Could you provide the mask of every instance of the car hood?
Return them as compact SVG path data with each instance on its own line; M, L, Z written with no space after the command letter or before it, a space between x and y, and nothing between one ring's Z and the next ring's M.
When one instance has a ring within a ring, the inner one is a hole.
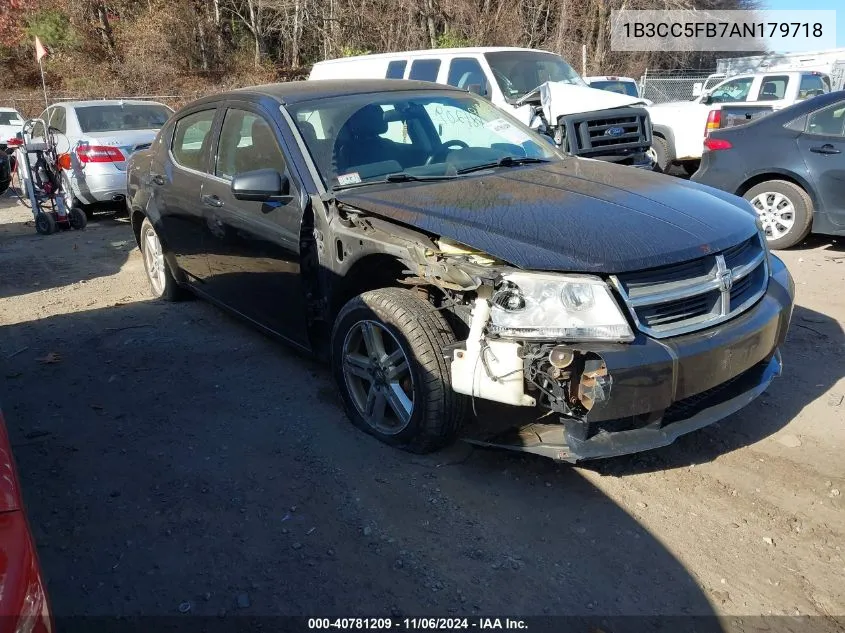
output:
M650 268L685 261L738 244L756 232L755 218L748 203L737 197L705 186L646 171L592 160L570 158L541 166L501 168L452 180L423 183L387 184L336 192L338 202L471 246L522 269L609 274Z
M552 122L561 116L611 108L626 107L634 105L646 105L644 99L584 86L570 84L563 82L546 82L520 99L517 104L529 103L542 106L546 119Z

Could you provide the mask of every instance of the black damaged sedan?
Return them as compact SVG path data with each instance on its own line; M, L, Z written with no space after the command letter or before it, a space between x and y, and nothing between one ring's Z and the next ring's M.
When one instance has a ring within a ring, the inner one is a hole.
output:
M762 393L781 370L779 347L786 335L793 307L794 284L782 261L770 253L754 213L743 199L706 187L611 164L564 156L551 143L474 94L427 83L370 80L297 82L244 89L201 99L174 114L148 150L135 153L129 164L128 197L132 223L154 295L173 301L187 291L204 297L295 346L329 360L351 422L385 442L415 452L432 451L460 437L472 397L535 411L537 422L503 432L491 429L466 439L571 461L624 454L670 444L675 438L734 413Z

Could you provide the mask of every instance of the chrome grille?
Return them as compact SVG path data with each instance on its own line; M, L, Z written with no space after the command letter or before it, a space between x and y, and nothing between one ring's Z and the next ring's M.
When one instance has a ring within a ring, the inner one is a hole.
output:
M639 330L655 338L665 338L706 328L736 316L757 302L766 291L768 280L768 272L765 247L757 235L719 253L679 264L618 275L611 279L625 302Z

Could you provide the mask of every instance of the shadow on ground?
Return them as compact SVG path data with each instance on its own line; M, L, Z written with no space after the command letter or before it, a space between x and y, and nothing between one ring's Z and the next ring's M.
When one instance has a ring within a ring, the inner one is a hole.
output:
M84 231L61 230L51 235L38 235L30 211L14 205L14 200L3 199L0 203L0 252L3 256L3 273L0 279L0 299L21 295L115 274L121 269L136 244L128 220L111 214L95 214ZM13 212L15 217L27 217L23 220L4 222L4 214L8 218Z
M464 443L432 456L413 456L387 447L354 429L337 406L328 370L292 353L204 303L171 304L148 302L64 315L0 328L2 370L0 389L30 516L57 615L175 614L186 601L197 615L307 614L324 616L375 615L567 615L595 622L597 615L712 615L711 603L682 564L633 518L573 469L546 461L469 448ZM55 365L38 363L51 350L62 357ZM613 631L642 630L638 617ZM721 630L714 619L696 630ZM26 347L27 351L9 358L6 350Z

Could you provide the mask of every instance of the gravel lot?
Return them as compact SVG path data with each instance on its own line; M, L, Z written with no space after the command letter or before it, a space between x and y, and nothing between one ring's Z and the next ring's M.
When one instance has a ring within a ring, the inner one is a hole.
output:
M166 304L150 300L139 254L126 221L107 218L92 222L86 231L36 236L29 211L6 199L0 203L0 394L49 591L57 615L172 614L225 615L509 615L816 614L813 630L841 630L833 617L845 615L845 467L845 336L845 240L815 237L783 255L798 283L798 304L784 355L785 373L764 397L736 416L651 453L575 467L511 453L474 449L463 443L431 456L413 456L388 448L352 428L343 415L327 370L200 301Z

